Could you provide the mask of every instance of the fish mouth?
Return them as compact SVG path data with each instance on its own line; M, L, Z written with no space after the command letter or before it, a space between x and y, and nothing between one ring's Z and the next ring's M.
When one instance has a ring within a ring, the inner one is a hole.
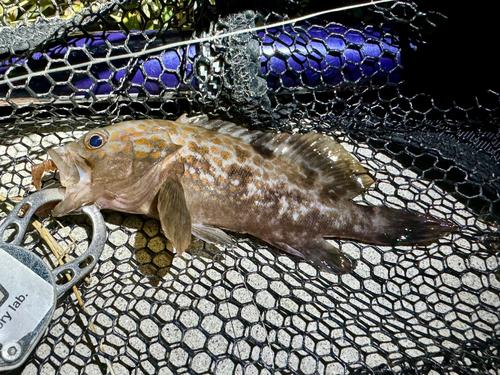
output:
M52 213L55 216L61 216L76 211L85 205L91 204L89 195L91 179L91 169L82 157L68 150L65 146L48 149L48 154L56 166L59 171L59 177L62 186L66 188L65 197L54 209Z
M53 149L48 150L48 154L58 169L61 183L64 187L69 188L78 184L90 182L90 169L83 158L69 151L63 147L58 147Z

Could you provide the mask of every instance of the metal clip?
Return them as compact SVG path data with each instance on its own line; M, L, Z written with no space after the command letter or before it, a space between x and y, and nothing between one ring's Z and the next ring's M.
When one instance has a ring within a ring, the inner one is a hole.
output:
M57 300L70 288L86 276L96 264L104 248L106 237L106 227L102 216L97 208L93 206L84 207L81 211L91 218L93 229L92 240L86 252L76 259L53 270L36 255L20 245L32 216L39 207L48 202L62 200L64 196L64 189L47 189L33 194L17 204L0 226L0 371L14 369L24 362L45 332L55 310ZM4 232L9 228L15 229L14 238L7 243L3 241ZM59 285L55 282L60 274L71 275L69 282L64 278L58 278L66 282Z
M95 266L104 248L107 236L106 226L103 218L99 210L94 206L85 206L80 210L91 218L93 232L91 242L86 252L81 256L57 268L52 272L55 279L61 274L71 274L71 281L62 285L57 285L57 293L59 298L62 295L75 284L84 278ZM35 211L44 204L54 201L61 201L64 197L64 188L53 188L40 191L32 194L16 205L0 226L0 246L3 242L3 236L6 229L13 226L17 229L16 237L7 244L20 245L23 239L31 218ZM25 209L29 204L29 210Z

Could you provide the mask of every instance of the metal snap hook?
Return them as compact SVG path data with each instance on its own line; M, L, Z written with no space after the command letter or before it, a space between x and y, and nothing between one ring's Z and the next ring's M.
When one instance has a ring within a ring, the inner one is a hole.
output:
M92 224L92 237L90 245L85 253L68 263L52 269L36 255L32 252L20 246L31 218L38 208L49 202L61 200L64 198L64 189L46 189L33 194L18 203L0 225L0 371L14 369L24 362L44 334L46 329L52 318L58 298L86 276L96 264L104 248L106 237L106 227L102 216L97 208L93 206L84 207L81 211L90 217ZM67 282L60 285L56 284L56 279L61 273L72 276ZM4 234L10 227L16 231L8 243L3 240Z

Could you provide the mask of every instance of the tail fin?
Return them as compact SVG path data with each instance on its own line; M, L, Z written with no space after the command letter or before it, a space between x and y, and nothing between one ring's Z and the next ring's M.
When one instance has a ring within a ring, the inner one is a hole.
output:
M382 206L365 206L355 205L357 214L353 216L353 221L340 237L341 238L356 240L361 242L374 244L391 246L399 244L402 245L425 245L435 242L441 237L451 232L457 231L459 229L451 222L428 215L404 210L397 210Z

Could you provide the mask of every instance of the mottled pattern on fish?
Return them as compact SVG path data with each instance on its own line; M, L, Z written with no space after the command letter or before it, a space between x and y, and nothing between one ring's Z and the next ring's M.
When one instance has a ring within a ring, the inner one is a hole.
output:
M389 245L401 242L408 244L433 241L454 228L451 224L428 216L382 207L368 207L354 204L351 200L373 182L363 167L338 144L328 137L314 133L304 135L278 134L253 131L222 121L208 121L205 117L189 118L183 116L175 122L163 120L143 120L131 121L91 131L80 140L51 151L50 155L60 170L62 184L67 187L66 198L53 210L56 215L66 214L86 204L128 212L145 214L160 219L164 231L180 253L188 246L192 234L210 242L229 243L230 239L221 229L253 235L285 251L304 258L317 265L340 272L349 272L353 267L352 262L326 241L327 237L348 238L371 243Z

